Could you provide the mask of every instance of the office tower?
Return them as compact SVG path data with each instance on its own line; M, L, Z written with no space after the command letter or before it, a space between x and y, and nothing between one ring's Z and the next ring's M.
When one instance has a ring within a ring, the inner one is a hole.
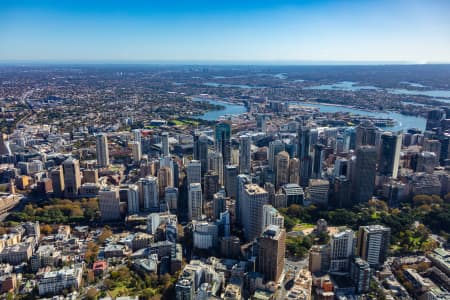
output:
M188 193L187 176L183 176L181 180L178 197L177 206L177 215L180 221L187 222L189 221L188 214L189 214L188 210Z
M239 149L233 148L232 148L231 153L231 159L229 164L238 165L239 167Z
M334 201L333 202L333 206L337 208L350 208L354 205L351 199L351 182L344 176L335 177L334 181L333 192L333 194Z
M304 203L304 192L302 188L298 184L290 183L292 184L287 184L282 186L282 191L285 196L286 196L286 205L289 206L292 204L296 204L303 205Z
M96 169L84 169L82 173L83 175L83 182L86 183L92 183L97 184L99 183L98 176L98 170Z
M7 155L12 154L9 152L11 152L7 146L4 139L4 135L1 131L0 136L0 155Z
M169 156L170 156L169 141L169 136L167 132L163 132L161 135L162 149L162 155L166 157Z
M385 227L380 225L370 225L368 226L361 226L359 229L357 244L357 255L368 262L371 268L376 268L384 263L386 259L388 252L390 244L390 228Z
M222 154L223 158L223 165L230 163L231 159L231 125L225 122L221 122L216 125L215 130L215 143L216 151L220 152Z
M189 221L196 220L201 220L202 218L202 193L201 184L199 183L191 183L190 185L189 183L188 194L188 217Z
M268 226L272 225L276 225L280 228L284 228L284 217L280 214L278 210L271 205L269 204L268 204L263 206L263 224L262 226L263 230Z
M226 211L226 194L224 188L213 195L213 219L215 220L220 218L220 214Z
M376 145L377 133L378 129L377 128L372 122L368 121L363 121L363 122L359 124L356 128L356 149L360 147L361 146L369 145L370 146L374 146Z
M391 177L396 180L398 172L400 158L401 142L402 137L401 134L394 134L390 132L385 132L381 136L380 159L378 163L379 174L383 176Z
M268 194L264 189L259 186L255 184L248 184L244 186L242 198L242 203L241 218L243 227L244 235L247 241L251 241L252 240L260 235L262 231L263 213L263 206L269 203Z
M270 141L269 145L268 162L271 169L275 171L276 166L275 165L275 156L279 153L283 151L284 151L285 147L282 141L280 140L276 140L271 142Z
M266 132L267 129L266 116L261 114L258 114L256 117L256 126L258 130L262 132Z
M432 130L437 129L439 134L440 133L442 124L442 122L446 117L445 111L442 109L435 109L428 112L426 124L426 130Z
M190 185L192 183L200 183L202 182L201 171L201 162L197 160L192 160L188 163L187 168L187 175L188 185Z
M271 225L266 228L258 239L258 247L259 245L256 267L257 271L264 275L265 280L278 282L283 271L285 255L285 244L286 234L285 230L275 225Z
M370 285L371 272L370 265L365 261L359 257L355 257L351 262L350 273L350 277L353 283L356 288L356 293L359 294L367 293L369 291Z
M383 185L383 196L386 200L389 207L392 208L398 208L400 203L401 202L406 199L408 195L407 193L406 184L396 181L392 181Z
M178 201L178 188L174 187L166 187L165 192L165 197L164 199L168 206L170 211L172 212L176 212L177 211Z
M114 186L109 186L102 188L99 192L99 205L101 217L103 221L111 221L120 219L120 208L119 189Z
M139 143L140 144L142 143L141 132L141 130L139 129L133 129L132 132L133 137L133 141L135 141Z
M312 167L312 177L317 179L322 177L322 163L324 159L324 150L325 146L322 144L315 144L314 147L314 151Z
M180 278L177 282L175 286L175 290L176 300L194 300L195 298L195 291L193 275L194 276L193 274L189 276L184 276Z
M109 155L108 142L106 134L96 134L96 148L97 162L98 166L102 168L110 166L109 165Z
M158 179L153 176L147 176L147 177L139 179L138 184L139 187L140 205L141 210L159 212L159 194Z
M300 182L300 160L297 158L291 158L289 162L289 183L295 184L299 184Z
M290 159L289 154L285 151L281 151L283 152L278 153L275 158L276 172L276 185L278 188L285 184L289 183L289 163Z
M50 174L52 182L53 192L55 197L62 197L65 189L64 184L64 179L63 170L61 166L58 166L50 172Z
M431 152L422 152L418 154L416 167L413 169L417 172L425 172L429 174L433 173L436 166L437 159L435 153Z
M344 152L348 153L350 150L355 149L356 149L356 129L354 128L346 128L344 132Z
M64 194L66 198L74 198L78 197L78 191L81 185L81 178L79 162L78 160L70 157L63 162Z
M436 165L439 165L441 155L441 151L442 147L441 142L438 140L432 140L426 139L424 142L423 149L421 150L428 152L433 152L436 156Z
M222 154L216 151L215 151L208 153L208 171L213 171L219 175L219 183L220 185L224 185L224 175L223 162L223 158Z
M204 179L204 201L207 202L212 201L213 199L214 194L218 192L220 187L219 182L219 178L218 174L212 171L206 173Z
M236 199L237 185L238 167L235 165L226 165L224 171L224 180L226 193L228 197Z
M241 215L243 202L241 201L243 197L244 190L245 185L251 183L251 179L249 175L243 174L239 174L237 177L237 185L235 207L236 222L239 224L243 224L242 221L242 217Z
M440 155L439 160L440 165L444 165L443 166L446 164L446 160L449 158L450 142L450 137L446 135L444 135L439 138L441 145Z
M303 188L308 185L311 174L311 164L312 164L310 155L311 135L311 130L309 127L301 126L298 132L298 141L297 154L300 161L300 184Z
M170 179L172 178L171 169L168 167L163 167L159 169L158 175L159 195L160 198L163 198L165 194L165 189L170 186L172 186L171 183L172 180Z
M327 272L329 271L330 261L330 249L329 245L313 245L310 250L309 253L309 271L312 273L323 272Z
M376 150L374 146L360 146L356 151L356 160L352 169L352 200L353 204L357 204L367 202L372 198L373 193L375 184L376 168L376 162L377 154Z
M208 140L207 136L203 134L199 135L200 134L194 134L194 140L193 159L195 160L199 160L201 163L202 176L207 172L208 168Z
M127 198L128 210L128 214L135 214L139 213L139 187L136 185L129 185L127 191Z
M239 156L239 170L241 174L249 174L251 170L251 137L248 135L242 135L241 137L240 135Z
M346 158L338 157L340 158L336 158L334 166L333 176L336 177L345 176L343 177L348 177L349 175L349 162L347 158Z
M178 181L178 164L169 156L164 156L159 159L159 169L161 169L166 167L169 168L170 172L170 181L168 182L168 186L175 186L175 183L179 182ZM157 165L158 161L155 161L154 166L154 170L151 174L156 174L156 170L158 169Z
M132 158L135 163L138 163L141 159L141 145L139 142L135 141L131 141L129 144L131 148L132 154Z
M329 185L330 185L328 180L318 179L310 179L307 191L307 197L310 202L314 204L319 205L323 207L327 207L328 205L329 189Z
M330 272L338 273L343 272L348 272L349 270L350 257L353 255L354 239L354 232L349 229L347 230L332 234L330 240Z

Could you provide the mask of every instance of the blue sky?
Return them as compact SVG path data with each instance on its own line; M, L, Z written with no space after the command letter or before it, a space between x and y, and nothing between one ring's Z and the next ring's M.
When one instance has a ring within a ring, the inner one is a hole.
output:
M277 0L205 1L124 1L7 0L1 0L0 5L0 60L89 61L178 61L193 62L212 61L235 62L244 61L279 62L308 61L319 62L344 61L349 62L388 61L421 63L428 62L450 62L450 0L418 0L300 1Z

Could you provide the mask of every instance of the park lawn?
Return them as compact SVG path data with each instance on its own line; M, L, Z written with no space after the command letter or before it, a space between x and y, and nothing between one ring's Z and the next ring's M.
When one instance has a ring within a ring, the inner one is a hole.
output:
M293 229L291 230L294 231L301 231L307 229L314 228L314 224L305 223L302 223L295 225Z

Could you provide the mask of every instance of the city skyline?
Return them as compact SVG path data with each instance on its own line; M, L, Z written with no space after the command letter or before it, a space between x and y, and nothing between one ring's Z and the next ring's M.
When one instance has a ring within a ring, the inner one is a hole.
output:
M450 21L446 16L450 10L450 4L445 1L344 1L287 1L244 2L232 1L211 3L207 1L159 3L155 1L125 3L117 1L76 2L32 1L7 1L0 4L0 62L107 62L155 63L280 64L371 64L400 63L450 63L450 55L447 50L450 45Z

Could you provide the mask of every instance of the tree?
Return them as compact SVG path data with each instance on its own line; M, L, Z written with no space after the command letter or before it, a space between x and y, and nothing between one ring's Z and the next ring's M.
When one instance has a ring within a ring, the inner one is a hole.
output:
M97 295L98 293L97 289L93 288L91 288L87 290L86 294L86 298L90 300L94 300L97 299Z
M52 226L51 226L47 224L41 224L40 226L40 230L44 235L48 235L52 233L53 231L53 230Z

